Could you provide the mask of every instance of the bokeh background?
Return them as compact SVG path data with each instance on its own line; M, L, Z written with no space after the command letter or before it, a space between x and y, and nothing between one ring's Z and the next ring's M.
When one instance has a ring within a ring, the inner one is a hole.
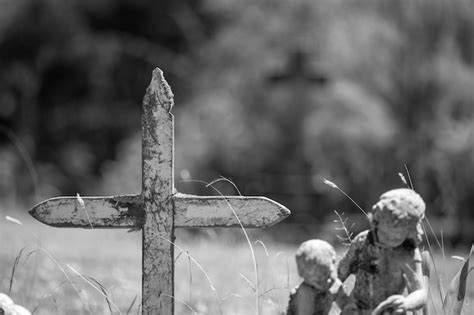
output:
M288 224L319 224L334 216L333 209L351 215L359 210L322 183L322 177L333 181L367 210L386 189L403 186L398 175L407 166L416 190L420 192L428 204L428 216L442 220L445 237L455 243L473 240L474 199L474 1L299 1L284 2L270 1L109 1L1 0L0 10L0 200L3 208L17 204L26 205L54 195L132 193L140 190L140 127L141 101L154 66L162 68L175 93L176 141L176 181L192 179L210 181L222 176L232 179L244 195L267 195L281 202L293 211ZM203 186L179 181L177 186L182 192L203 193ZM235 193L228 184L219 188L228 193Z
M368 210L383 191L404 186L397 173L409 174L414 187L427 202L427 214L436 233L442 234L446 246L470 246L474 236L474 0L422 0L294 1L248 0L233 1L57 0L0 0L0 212L21 217L32 204L56 195L96 195L140 192L141 178L140 126L142 98L155 66L162 69L175 94L175 157L176 187L182 192L209 195L213 191L194 180L209 182L221 177L230 178L244 195L265 195L287 206L293 213L288 219L264 233L279 242L297 243L311 236L335 240L334 209L345 216L354 233L368 227L359 209L342 194L323 183L324 177L337 184L363 208ZM225 194L237 194L235 188L224 181L215 185Z

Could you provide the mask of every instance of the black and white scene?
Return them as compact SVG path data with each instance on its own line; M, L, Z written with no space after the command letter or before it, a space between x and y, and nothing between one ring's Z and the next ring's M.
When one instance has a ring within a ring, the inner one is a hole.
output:
M474 0L261 0L181 1L117 0L0 0L0 315L96 314L231 315L368 315L399 314L448 315L474 314L474 220Z

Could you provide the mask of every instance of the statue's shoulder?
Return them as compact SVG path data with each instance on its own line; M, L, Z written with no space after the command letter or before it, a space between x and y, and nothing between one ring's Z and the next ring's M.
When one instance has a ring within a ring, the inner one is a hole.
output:
M372 234L370 230L365 230L356 235L351 242L352 246L354 246L357 248L373 244L373 239Z

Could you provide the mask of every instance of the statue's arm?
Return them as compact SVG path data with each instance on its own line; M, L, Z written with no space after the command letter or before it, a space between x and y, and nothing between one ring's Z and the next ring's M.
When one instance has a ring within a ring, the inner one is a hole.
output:
M359 234L352 240L349 248L343 256L338 265L338 277L343 283L349 276L349 275L357 272L357 255L361 247L365 241L367 235L367 231Z
M351 273L351 266L354 260L354 250L352 250L352 244L351 246L344 255L340 261L338 267L338 278L343 282L348 278Z
M405 278L408 292L408 296L398 295L392 295L378 305L372 314L375 315L383 314L385 310L389 309L402 312L417 310L425 306L427 302L427 288L423 280L422 267L422 259L418 248L414 250L414 255L401 264L402 271Z
M418 248L416 248L413 257L413 261L407 263L402 267L407 283L407 288L409 293L406 297L405 306L406 310L413 310L418 309L426 305L427 301L427 288L424 279L423 281L422 262L422 257L420 252Z
M355 302L347 293L345 289L345 287L339 279L338 279L336 284L335 285L337 289L335 296L334 302L338 305L341 311L341 315L346 315L358 314L357 311L357 307Z

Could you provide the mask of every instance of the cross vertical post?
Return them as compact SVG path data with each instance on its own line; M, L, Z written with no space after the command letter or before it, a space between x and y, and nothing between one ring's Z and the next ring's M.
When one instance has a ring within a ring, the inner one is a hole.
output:
M145 213L142 231L142 243L143 251L142 262L143 266L142 273L142 304L143 314L174 314L174 266L173 262L174 254L172 242L174 241L174 208L172 196L174 187L173 152L173 117L170 112L173 105L173 95L170 88L166 82L160 69L155 69L152 80L143 99L142 136L142 194Z

